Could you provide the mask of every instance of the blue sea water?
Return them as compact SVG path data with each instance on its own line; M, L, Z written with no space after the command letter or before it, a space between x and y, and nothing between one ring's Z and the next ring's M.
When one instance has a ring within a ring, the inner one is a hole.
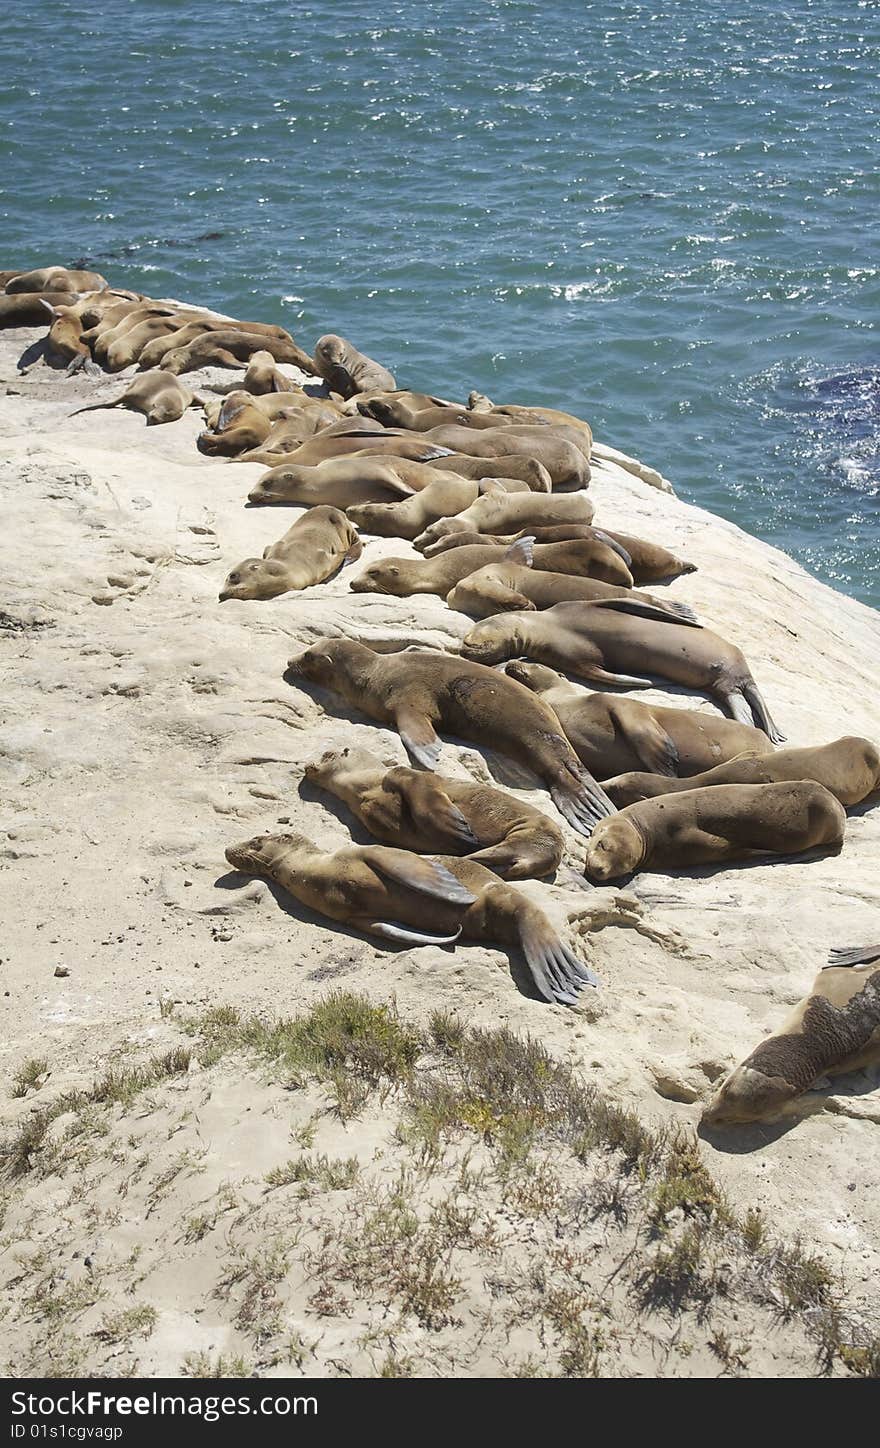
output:
M819 576L867 601L880 604L880 397L878 195L880 12L876 0L657 0L653 3L580 3L576 0L334 0L290 6L279 0L12 0L5 13L0 120L1 267L89 258L114 281L285 324L308 350L322 331L341 331L392 367L402 383L459 397L475 386L496 399L554 403L589 417L598 436L659 466L683 494L788 550Z

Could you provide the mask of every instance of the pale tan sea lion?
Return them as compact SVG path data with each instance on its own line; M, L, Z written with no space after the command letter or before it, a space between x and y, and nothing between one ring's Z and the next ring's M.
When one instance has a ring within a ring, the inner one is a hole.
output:
M597 578L628 588L631 578L625 564L616 552L600 540L579 540L575 542L531 547L530 539L521 539L508 550L492 545L452 550L430 559L383 558L368 566L351 583L352 590L359 592L380 592L405 597L420 593L436 593L445 598L461 580L480 569L497 562L530 563L537 569Z
M590 479L590 466L584 451L586 445L582 433L580 445L575 439L576 433L570 429L572 436L560 436L560 429L541 426L497 428L481 431L447 424L417 435L425 440L447 448L452 452L485 461L494 459L494 472L509 475L507 466L499 460L511 456L520 456L540 462L549 472L554 488L574 489L588 486Z
M174 320L177 316L177 309L171 306L150 302L146 302L124 310L118 317L115 309L110 310L101 317L94 326L83 333L83 338L91 348L95 362L105 367L109 350L145 321L156 318Z
M353 521L366 532L385 537L395 537L412 540L430 523L473 501L484 487L500 491L527 492L533 497L525 482L515 479L472 480L436 470L436 478L417 494L401 502L356 505L348 510Z
M513 534L527 529L531 534L534 527L559 524L589 525L594 514L593 503L582 493L508 495L500 492L485 492L454 516L445 516L429 527L416 541L416 546L423 551L442 536L458 532L472 531L481 534Z
M10 295L25 293L77 293L100 290L108 286L108 282L101 274L84 270L73 270L60 266L54 266L15 274L6 284L6 293Z
M771 755L774 747L764 731L732 719L699 710L650 705L631 698L605 693L587 693L544 665L518 661L505 665L508 676L539 694L558 716L566 736L585 766L603 782L610 776L622 776L624 769L638 768L660 775L689 777L747 751ZM692 787L687 777L684 787Z
M823 786L807 781L753 785L724 785L709 789L693 789L639 802L598 823L587 844L586 875L593 881L602 882L643 870L665 871L745 859L766 854L796 854L820 847L837 850L843 842L846 816L842 806Z
M309 908L366 933L404 944L446 944L461 937L516 946L522 951L537 991L545 1001L572 1004L585 985L598 986L598 979L560 940L546 916L523 895L475 862L448 857L431 859L383 846L350 846L327 854L301 834L258 836L226 850L226 859L236 870L268 876Z
M468 409L480 413L493 413L507 418L511 421L521 421L524 415L534 414L555 424L565 424L576 427L587 433L592 441L592 428L585 420L567 412L551 407L510 404L495 405L486 396L476 391L471 391L468 397L467 404Z
M537 569L532 566L532 540L527 537L517 541L528 551L526 562L516 562L508 558L481 568L461 579L445 598L449 607L477 618L485 618L504 611L546 609L564 601L595 601L612 597L639 601L662 616L671 615L696 623L694 611L686 604L606 583L598 579Z
M271 353L261 351L252 355L242 385L242 389L256 395L263 395L276 392L281 393L299 390L296 384L279 370Z
M163 369L179 374L207 366L236 367L249 363L253 355L261 351L269 351L276 361L291 364L310 374L314 371L312 361L292 340L284 340L262 333L240 331L229 325L224 329L212 330L195 338L185 346L167 351L160 364Z
M176 318L157 316L148 318L131 328L106 348L103 364L106 370L113 372L121 371L139 360L142 353L150 342L158 338L165 337L177 328Z
M460 453L450 453L443 458L442 469L473 480L487 480L500 475L525 481L531 490L543 493L550 492L554 483L549 472L537 459L531 456L508 454L503 459L476 457Z
M560 812L578 832L589 834L595 820L614 808L566 741L553 711L544 702L502 674L447 654L418 650L384 656L353 640L324 638L288 663L293 678L306 678L334 692L372 718L396 728L411 759L423 768L434 769L442 747L436 729L480 743L521 763L543 780Z
M190 406L202 406L202 400L174 377L157 370L137 376L125 391L111 401L94 403L78 409L68 415L73 417L85 412L121 407L143 413L148 425L158 425L178 421Z
M651 687L657 677L712 695L741 723L757 723L775 744L784 740L771 719L741 650L711 631L681 619L662 620L645 616L642 604L612 599L593 603L561 603L543 612L505 613L478 623L463 642L462 655L489 665L521 657L572 673L592 684L630 688ZM469 550L460 549L429 561L433 564ZM641 670L638 676L617 671L629 668ZM549 551L570 545L545 545Z
M757 784L807 780L824 785L845 807L855 806L880 788L880 750L865 738L846 736L823 746L778 750L773 755L745 753L685 780L660 778L651 773L625 772L605 784L606 790L618 806L689 788L705 788L728 784Z
M346 339L334 334L327 334L319 339L315 347L313 370L327 382L331 389L347 399L357 394L383 390L395 390L396 384L393 375L384 367L373 359L360 352Z
M430 483L439 474L428 465L388 455L361 453L326 460L313 466L299 466L287 461L264 474L252 487L248 496L251 503L308 506L325 503L345 509L358 504L406 498Z
M267 600L320 583L332 577L346 563L360 557L362 546L357 531L341 510L327 506L314 508L296 521L280 540L266 548L261 559L246 559L230 572L219 595L220 603L230 599L249 600Z
M803 998L775 1032L768 1036L726 1079L702 1112L702 1126L713 1127L771 1120L783 1114L809 1087L825 1076L835 1076L876 1064L880 1057L880 942L870 946L831 951L828 965L817 974L809 994Z
M310 439L284 460L295 466L312 467L330 459L369 453L380 453L420 462L431 462L445 456L443 449L425 442L416 435L379 429L372 430L368 419L362 419L363 426L350 426L340 431L334 428Z
M505 792L488 786L447 778L432 772L386 766L367 750L349 748L328 752L305 768L305 777L341 800L378 840L421 853L451 853L465 855L508 880L538 877L554 872L561 862L564 846L562 833L545 814Z

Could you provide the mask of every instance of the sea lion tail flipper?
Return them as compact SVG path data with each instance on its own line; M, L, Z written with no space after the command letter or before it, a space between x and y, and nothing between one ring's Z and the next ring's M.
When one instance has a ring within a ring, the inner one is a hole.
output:
M506 549L502 556L504 561L531 568L534 561L534 545L536 540L534 535L527 535L518 539Z
M754 681L750 680L742 685L742 692L752 712L754 719L774 744L784 743L786 738L779 730L770 715L764 700Z
M399 795L414 822L419 825L423 820L429 820L439 833L457 847L466 846L469 850L480 844L464 814L457 808L435 776L400 767L388 771L383 782L384 788Z
M423 894L465 907L474 903L476 897L442 864L407 851L383 846L364 847L369 864L379 873L396 883Z
M521 948L536 987L545 1000L571 1005L576 1004L578 994L587 986L598 988L600 983L598 977L562 944L544 913L535 907L530 907L518 917Z
M572 779L571 784L556 782L550 788L551 797L562 815L580 833L589 837L600 819L616 813L616 808L603 789L588 771L581 769L580 774Z
M426 769L433 769L439 760L441 749L441 743L428 716L404 705L396 712L395 721L398 732L410 758Z
M620 556L628 569L631 569L632 563L632 557L621 544L614 539L609 534L597 529L595 532L595 537Z
M863 964L869 964L880 959L880 942L859 947L833 947L829 952L827 967L836 967L855 966Z
M422 932L398 923L380 921L364 923L361 928L370 933L401 943L414 945L421 944L444 944L456 942L461 933L460 925L453 934L445 935Z

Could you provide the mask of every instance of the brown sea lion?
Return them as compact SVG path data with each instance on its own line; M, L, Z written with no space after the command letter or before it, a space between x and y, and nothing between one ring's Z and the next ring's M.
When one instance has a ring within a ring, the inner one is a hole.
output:
M346 339L334 334L327 334L319 339L315 347L313 370L326 381L331 389L347 399L357 394L375 391L395 390L396 384L393 375L379 363L359 351Z
M114 372L121 371L139 360L142 353L150 342L174 332L177 327L177 318L157 316L148 318L126 331L105 349L103 365L107 371Z
M753 754L773 753L773 745L763 731L734 720L700 710L651 705L614 694L584 692L544 665L518 661L506 664L505 673L543 697L559 718L566 736L585 766L600 780L623 773L624 767L653 771L656 775L686 777L685 787L692 787L689 778L748 749Z
M161 360L160 366L176 375L207 366L215 366L236 368L248 363L255 353L268 350L276 361L291 364L310 374L314 371L312 361L292 340L283 340L261 333L239 331L232 327L209 331L195 338L185 346L169 350Z
M476 457L460 453L449 453L443 460L443 470L475 480L490 479L501 474L507 478L514 478L524 480L531 490L544 493L551 490L553 481L548 470L534 457L509 453L503 459Z
M412 540L432 521L448 515L450 511L466 506L477 497L484 488L507 492L530 492L526 483L516 479L486 479L481 481L462 478L437 470L435 480L413 497L400 502L356 505L348 510L350 517L366 532L385 537L395 537Z
M430 558L450 548L490 542L506 546L528 533L538 543L550 543L594 536L596 531L587 524L579 523L524 525L516 531L459 529L457 515L415 539L415 546ZM636 586L696 571L696 565L679 560L667 551L650 542L602 528L602 533L622 550L629 560L629 568ZM581 499L581 494L553 495L552 501L561 502L571 498Z
M588 486L590 479L590 467L585 452L586 444L581 434L581 444L574 440L576 435L562 436L559 429L541 426L498 428L482 431L447 424L417 435L424 439L447 448L454 454L461 454L486 461L494 459L494 472L507 474L507 467L498 460L510 456L521 456L538 461L548 470L554 488L571 490Z
M505 611L550 608L563 601L595 601L607 598L629 598L656 610L660 616L671 615L696 623L694 611L686 604L606 583L598 579L535 569L532 565L532 539L527 537L516 541L527 551L525 562L515 562L508 558L481 568L463 578L448 594L446 600L450 608L481 619Z
M606 790L618 806L689 788L705 788L727 784L757 784L807 780L822 784L846 807L854 806L880 788L880 750L865 738L846 736L823 746L778 750L773 755L745 753L685 780L659 778L652 773L626 772L606 783Z
M51 323L55 308L69 304L73 294L65 292L5 294L0 295L0 329L40 327L48 327Z
M880 942L870 946L831 951L828 965L817 974L809 994L799 1002L777 1030L763 1040L750 1055L729 1075L702 1112L702 1125L710 1128L773 1119L785 1113L808 1088L824 1076L835 1076L876 1064L880 1057Z
M266 548L261 559L246 559L229 573L219 595L220 603L230 599L249 600L268 600L292 591L299 591L329 579L346 563L360 557L362 546L357 531L341 511L332 507L315 507L296 521L280 540Z
M436 403L417 408L407 403L398 394L367 398L358 404L358 410L364 415L372 416L387 426L401 427L415 431L427 431L435 427L449 425L479 429L498 427L509 427L515 423L531 426L551 425L551 419L540 414L538 410L521 409L521 415L514 417L494 412L477 412L453 403L447 404Z
M259 836L225 850L227 862L240 871L267 876L312 910L372 935L407 945L451 943L460 937L517 946L523 953L536 989L545 1001L574 1005L578 994L586 985L598 986L598 979L560 940L545 914L524 896L476 862L449 857L432 859L384 846L351 846L326 854L303 835L287 834L278 836Z
M94 359L101 367L106 366L108 352L129 333L146 321L158 318L179 325L177 309L172 306L146 301L132 308L127 308L118 315L115 308L102 315L93 327L83 332L83 340L91 347Z
M122 394L107 402L99 402L82 407L69 414L73 417L85 412L121 407L143 413L148 425L157 425L178 421L190 406L202 406L202 399L192 392L175 378L156 370L138 376Z
M364 452L347 456L332 458L313 466L298 466L288 461L268 471L253 485L248 496L251 503L311 506L324 502L344 509L358 504L406 498L430 484L439 474L435 468L408 459Z
M593 881L602 882L643 870L664 871L744 859L765 854L794 854L820 847L837 850L843 842L846 817L841 805L823 786L807 781L753 785L724 785L709 789L693 789L632 804L610 818L599 821L587 844L586 875Z
M268 409L260 405L261 400L240 388L227 394L213 422L197 437L197 447L204 455L229 457L254 461L259 460L248 456L255 450L284 454L293 451L322 428L335 421L336 415L319 402L308 402L295 407L292 393L269 394L280 403L289 398L289 404L278 408L277 416L273 417Z
M589 525L594 513L593 503L582 493L508 495L489 491L482 494L470 505L453 516L444 516L425 530L416 541L416 546L423 551L442 536L459 532L475 532L479 534L513 534L525 530L532 532L535 527L558 524Z
M370 751L350 748L328 752L305 768L306 778L339 798L378 840L421 853L440 852L467 855L508 880L538 877L554 872L562 860L564 841L560 830L544 813L500 790L480 784L447 778L431 772L399 767L388 768Z
M434 769L442 746L436 728L465 739L473 740L520 762L543 780L559 810L574 828L588 835L595 821L613 808L601 789L577 759L552 710L544 702L502 674L447 654L421 650L382 655L353 640L324 638L288 663L293 678L304 677L334 692L372 718L396 728L411 759L424 768Z
M564 670L597 685L632 688L651 687L658 677L713 696L741 723L756 723L777 744L785 737L776 729L741 651L713 632L680 619L663 620L645 616L641 603L611 599L593 603L561 603L543 612L505 613L481 622L467 635L462 648L463 656L489 665L520 656ZM469 550L461 549L428 561L434 564ZM638 676L617 672L628 667L641 670ZM547 552L575 544L545 545Z
M430 462L445 456L443 450L412 434L383 430L368 430L369 420L363 419L364 429L357 427L342 431L330 430L312 438L286 457L285 462L298 467L312 467L330 459L370 453L402 458L420 462Z
M522 420L523 416L536 415L542 420L546 420L555 425L561 423L576 427L589 434L592 441L592 428L585 420L567 412L551 407L511 404L495 405L484 395L476 391L471 391L467 400L467 406L469 410L480 413L492 413L516 421Z
M145 368L158 366L168 352L188 346L191 342L210 333L230 330L270 338L288 345L293 341L289 333L279 326L217 317L211 314L188 311L179 315L178 330L156 338L145 347L140 356L139 365Z
M255 395L263 395L276 392L281 393L298 390L297 385L279 370L271 353L260 351L251 356L241 388Z
M506 549L491 545L452 550L430 559L421 560L393 557L383 558L368 566L350 583L354 592L385 592L402 598L419 593L436 593L445 598L462 579L492 563L505 561L531 565L537 569L597 578L628 588L631 578L624 562L614 550L599 539L533 547L527 537Z
M7 283L5 290L8 295L59 292L76 293L100 290L108 286L108 281L99 273L83 270L72 270L62 266L55 266L15 274Z

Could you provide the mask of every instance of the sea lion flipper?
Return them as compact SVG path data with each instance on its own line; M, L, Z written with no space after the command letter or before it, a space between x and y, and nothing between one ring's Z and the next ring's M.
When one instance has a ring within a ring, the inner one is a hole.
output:
M742 687L742 691L758 726L764 731L774 744L784 743L786 738L777 727L769 713L764 699L753 680L747 680Z
M363 545L359 536L356 536L352 541L343 559L343 566L360 558L363 552Z
M619 725L633 747L642 769L649 773L675 777L678 772L679 756L678 749L669 734L653 719L643 719L641 709L630 700L616 699L609 705L609 717Z
M474 903L476 897L442 864L407 851L383 846L365 847L365 853L372 868L394 882L426 895L466 907Z
M559 1003L572 1005L576 1003L578 993L588 985L598 987L599 979L563 945L556 935L549 921L540 910L530 909L520 919L520 943L535 986L544 999Z
M519 538L507 548L502 556L505 562L513 563L529 568L533 567L535 538L532 534Z
M874 944L858 947L834 947L830 950L827 963L828 967L841 967L868 964L880 959L880 942Z
M399 767L391 770L384 776L383 787L399 795L414 822L429 818L439 835L444 836L456 846L466 845L469 849L477 846L479 842L466 818L449 797L438 779L433 775Z
M619 555L628 568L631 568L632 562L632 557L623 546L608 534L597 529L595 533L596 538Z
M410 758L426 769L433 769L440 757L441 743L428 716L403 704L396 712L395 721L398 732Z
M370 933L398 942L412 944L443 944L455 942L461 934L461 926L453 934L445 935L426 933L398 923L381 921L362 923L361 928Z
M673 612L662 606L639 599L612 598L595 600L591 603L590 607L614 610L676 625L695 628L703 627L694 619L679 611Z

